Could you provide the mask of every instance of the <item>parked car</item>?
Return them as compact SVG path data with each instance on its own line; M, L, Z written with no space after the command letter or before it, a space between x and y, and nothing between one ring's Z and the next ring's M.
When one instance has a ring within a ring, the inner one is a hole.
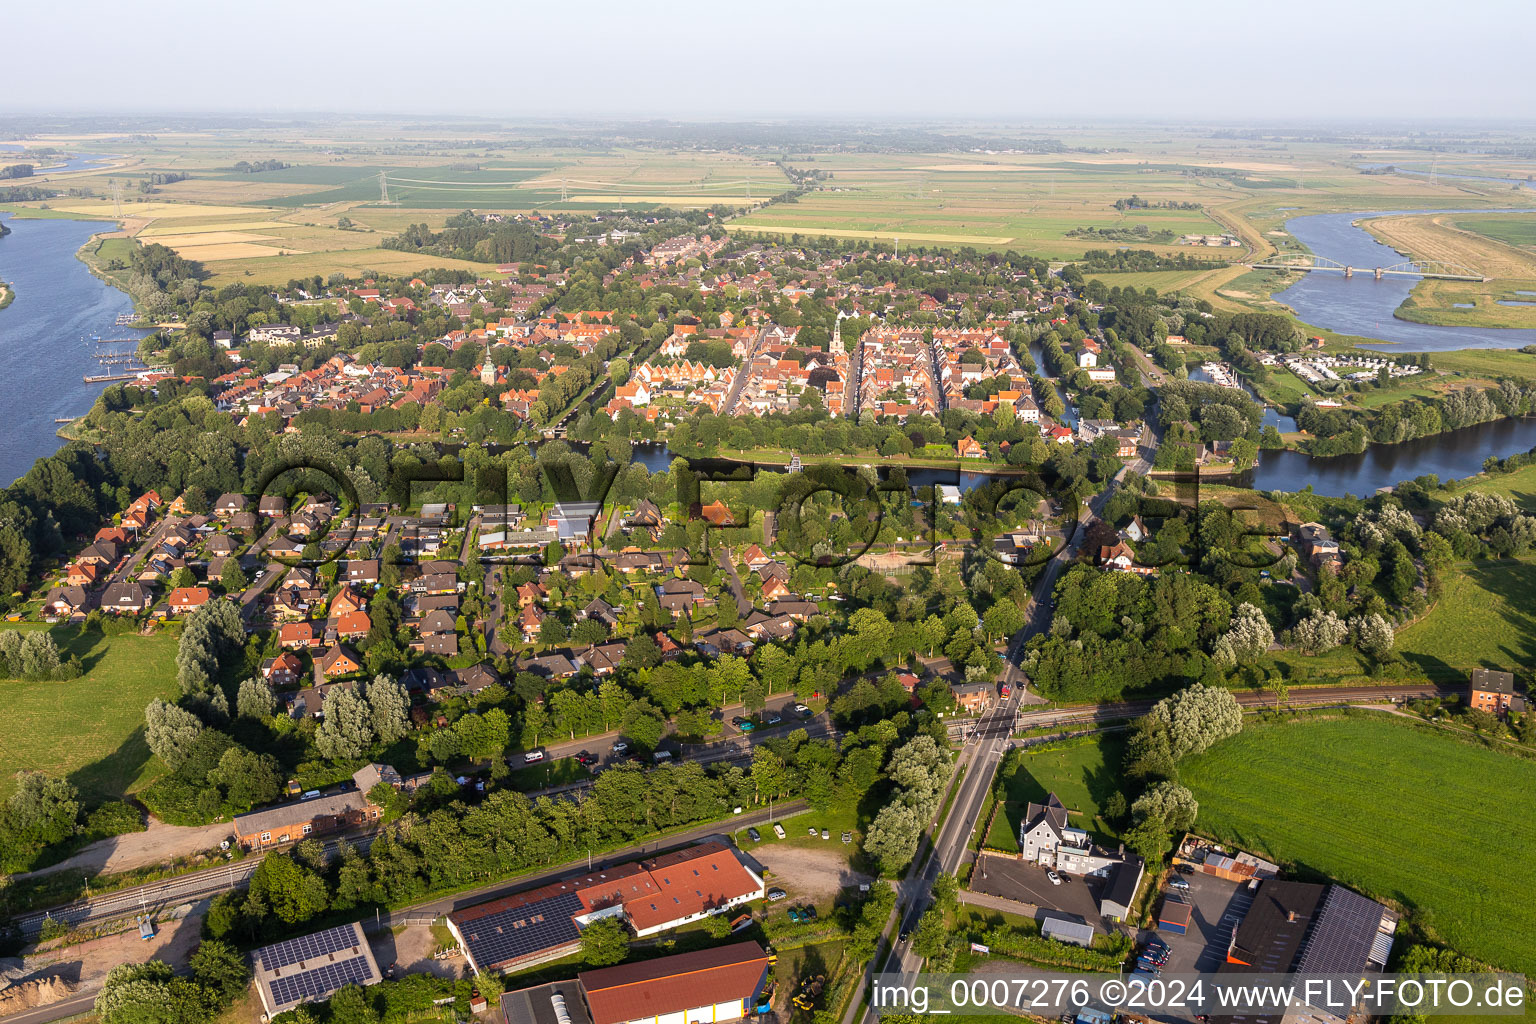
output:
M755 726L749 719L739 716L732 719L732 724L740 731L744 733L753 731Z
M590 752L583 750L573 757L579 763L585 766L589 766L595 763L596 759Z
M787 894L783 889L775 887L767 890L766 896L769 901L777 902L784 899Z
M782 717L778 712L768 711L763 716L763 721L766 726L773 726L782 723Z
M1175 877L1170 879L1167 884L1169 888L1184 891L1188 891L1192 888L1189 882L1182 878Z
M814 906L806 906L801 908L801 916L802 920L813 921L817 919L817 913Z
M541 762L545 759L545 753L541 750L533 750L525 753L524 758L525 764L531 764Z
M1062 885L1062 878L1055 870L1049 870L1047 873L1048 880L1054 885Z
M828 829L822 828L820 831L820 838L823 840L830 840L830 833Z
M781 824L775 823L774 822L773 829L778 839L786 839L786 833Z
M845 844L852 844L852 835L851 831L844 830L841 835L841 841Z
M795 712L804 717L812 717L812 710L806 705L802 703L797 703L794 707Z
M755 843L761 841L761 835L755 827L748 827L747 833L750 840Z
M620 740L614 743L611 748L611 752L615 754L624 754L628 752L629 746L626 741Z
M1196 869L1192 864L1182 863L1176 866L1176 870L1181 874L1189 875L1193 875Z
M819 835L819 831L816 827L812 826L808 828L808 835L813 838L817 837Z

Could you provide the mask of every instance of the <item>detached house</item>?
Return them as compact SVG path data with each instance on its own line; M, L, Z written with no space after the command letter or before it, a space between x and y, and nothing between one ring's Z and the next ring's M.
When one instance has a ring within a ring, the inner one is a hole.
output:
M186 587L174 589L171 593L168 600L170 615L177 615L193 611L205 604L211 599L211 593L207 587Z
M138 582L119 582L107 587L102 596L100 605L103 610L118 614L141 614L150 606L151 598L148 589Z
M1113 853L1096 848L1086 831L1069 825L1067 811L1054 793L1049 793L1044 803L1030 803L1020 829L1020 859L1046 868L1079 875L1097 874L1106 871L1130 859L1123 853Z

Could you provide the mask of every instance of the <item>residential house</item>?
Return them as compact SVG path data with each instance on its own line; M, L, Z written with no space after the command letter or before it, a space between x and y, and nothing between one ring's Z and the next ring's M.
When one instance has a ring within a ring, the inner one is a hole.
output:
M1482 711L1500 718L1506 718L1510 712L1521 713L1526 712L1526 700L1515 692L1514 677L1511 672L1479 668L1471 670L1469 684L1468 707Z
M322 655L316 662L317 675L323 680L354 674L363 670L363 664L356 652L344 644L337 644Z
M137 582L117 582L109 585L101 596L100 605L102 610L117 614L141 614L150 606L152 598L148 588Z
M303 671L303 662L293 651L284 650L275 657L263 661L260 671L263 679L275 688L284 688L295 685L300 681Z
M211 591L206 587L193 586L173 589L168 598L169 611L172 616L190 612L207 603L211 598Z
M268 849L300 841L313 835L320 835L376 821L380 816L380 809L368 802L365 794L355 790L290 803L235 816L233 831L240 846L247 850Z

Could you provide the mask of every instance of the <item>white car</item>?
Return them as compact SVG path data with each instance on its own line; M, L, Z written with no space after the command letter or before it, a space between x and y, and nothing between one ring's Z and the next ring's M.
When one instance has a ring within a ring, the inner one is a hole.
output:
M532 764L544 761L545 755L542 750L535 750L525 753L524 758L525 764Z
M1055 870L1048 870L1047 875L1050 882L1054 885L1062 885L1062 878Z

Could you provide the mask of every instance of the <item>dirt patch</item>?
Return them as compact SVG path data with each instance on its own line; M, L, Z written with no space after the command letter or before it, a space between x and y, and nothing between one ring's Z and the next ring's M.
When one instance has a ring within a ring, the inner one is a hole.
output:
M467 964L462 955L442 960L434 959L432 954L440 944L429 925L413 925L405 925L398 933L388 930L372 933L369 937L370 945L382 971L395 964L397 976L414 973L423 973L445 978L458 978Z
M785 889L790 900L814 900L835 897L842 888L873 882L874 877L854 871L849 865L840 844L838 850L800 847L784 844L765 843L747 852L768 871L767 886Z
M150 817L146 831L113 837L93 843L68 859L38 871L14 876L21 879L66 870L86 870L102 873L111 873L170 862L175 859L213 850L232 832L228 822L196 827L171 826Z
M31 953L24 958L25 971L36 979L50 979L54 982L17 997L35 1001L17 1004L16 1008L45 1005L75 995L89 994L98 989L113 966L125 963L139 964L156 958L179 968L185 966L190 955L200 942L201 913L193 913L182 919L157 921L158 933L154 939L143 940L135 927L121 933L60 948ZM15 1011L0 1003L0 1016Z

